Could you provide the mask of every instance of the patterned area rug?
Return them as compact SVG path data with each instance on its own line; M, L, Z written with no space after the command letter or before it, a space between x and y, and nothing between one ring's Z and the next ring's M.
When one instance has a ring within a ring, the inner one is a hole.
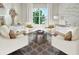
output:
M50 45L47 41L41 44L39 44L35 42L30 43L29 45L22 48L8 55L66 55L66 54L56 48L51 46L51 43Z

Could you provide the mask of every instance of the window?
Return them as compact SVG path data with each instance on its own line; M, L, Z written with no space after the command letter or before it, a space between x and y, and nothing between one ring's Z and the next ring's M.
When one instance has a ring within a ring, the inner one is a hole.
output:
M33 11L33 23L36 24L45 24L47 19L48 11L48 9L46 8L34 8Z

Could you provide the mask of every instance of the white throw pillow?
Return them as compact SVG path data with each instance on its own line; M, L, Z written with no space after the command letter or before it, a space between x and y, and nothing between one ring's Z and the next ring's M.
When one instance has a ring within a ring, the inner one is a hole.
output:
M71 27L73 26L69 27L62 27L56 26L56 31L58 31L65 34L66 33L70 31L72 32L72 40L78 40L79 38L79 27Z
M9 30L8 26L4 25L0 27L0 32L1 36L5 37L6 38L11 38L9 36L10 28Z

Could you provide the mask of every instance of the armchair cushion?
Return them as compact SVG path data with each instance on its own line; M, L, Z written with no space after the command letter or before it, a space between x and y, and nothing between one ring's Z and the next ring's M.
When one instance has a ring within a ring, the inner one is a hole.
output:
M0 27L0 32L1 36L5 37L6 38L11 38L9 36L10 28L9 30L8 26L4 25Z

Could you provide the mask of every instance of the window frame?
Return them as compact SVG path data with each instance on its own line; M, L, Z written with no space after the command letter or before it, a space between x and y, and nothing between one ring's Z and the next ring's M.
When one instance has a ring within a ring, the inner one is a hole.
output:
M38 25L39 23L41 25L42 24L46 24L46 23L48 19L48 8L46 8L45 9L47 9L47 15L45 16L41 16L40 13L40 9L44 9L44 8L32 8L34 9L32 10L36 9L37 10L38 9L39 13L39 16L34 16L32 15L34 19L34 17L39 17L39 21ZM40 20L41 17L45 17L46 19L44 23L43 23L39 22L42 20ZM35 11L31 12L33 13ZM33 23L35 24L34 21ZM33 20L32 19L32 21L33 21Z

